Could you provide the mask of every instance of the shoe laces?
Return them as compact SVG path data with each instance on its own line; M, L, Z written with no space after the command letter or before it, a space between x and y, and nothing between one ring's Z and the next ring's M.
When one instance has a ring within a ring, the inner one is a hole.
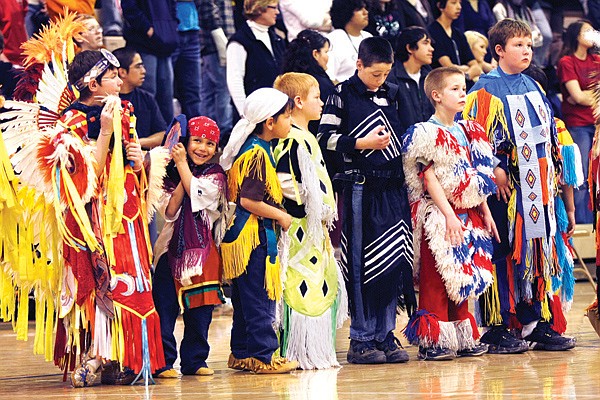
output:
M399 339L393 335L394 334L390 332L386 337L382 343L381 341L381 347L385 350L395 351L397 348L403 348Z

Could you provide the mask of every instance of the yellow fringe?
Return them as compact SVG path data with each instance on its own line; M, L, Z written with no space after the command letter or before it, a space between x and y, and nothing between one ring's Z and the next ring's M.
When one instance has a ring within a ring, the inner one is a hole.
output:
M549 308L548 296L544 294L541 304L541 316L544 321L548 322L551 320L552 316L551 312Z
M252 178L265 182L267 194L279 205L283 199L283 195L279 180L277 176L275 168L271 166L269 156L265 150L257 144L252 149L248 150L236 159L232 167L228 172L228 179L229 201L235 201L238 199L239 191L243 182L249 175L251 170L254 174ZM263 177L263 169L266 173Z
M499 298L498 285L496 271L496 266L494 265L492 270L493 276L493 282L489 289L490 291L489 296L485 296L487 309L488 309L490 318L489 325L495 325L502 324L501 307Z
M245 272L252 252L260 243L259 235L258 220L256 216L251 214L246 222L239 235L232 243L221 243L221 253L223 265L224 278L228 280L238 277Z
M271 263L271 257L267 256L266 262L265 279L265 288L269 299L277 301L281 299L282 295L282 291L281 270L280 266L279 257L275 257L275 263Z
M483 126L488 136L489 141L493 145L496 141L494 137L494 132L499 124L504 132L508 132L508 125L502 101L498 98L489 93L485 89L481 89L468 95L466 99L465 107L463 111L463 119L470 120L475 120Z

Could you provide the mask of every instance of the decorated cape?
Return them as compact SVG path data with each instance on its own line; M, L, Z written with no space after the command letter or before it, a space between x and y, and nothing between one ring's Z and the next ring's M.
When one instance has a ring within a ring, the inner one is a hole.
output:
M494 283L481 311L485 324L507 323L507 315L516 315L516 306L520 302L537 304L542 319L549 321L554 314L554 329L560 333L566 329L560 298L554 294L563 284L566 304L571 293L573 260L561 230L567 226L556 222L567 221L558 188L561 176L574 176L575 167L573 163L566 163L561 155L556 127L551 110L538 85L530 78L522 74L507 75L499 68L480 78L468 96L463 118L476 120L483 126L494 149L495 156L501 160L500 166L507 172L512 190L507 213L508 243L495 244L495 257L506 257L506 276L498 277L504 283L500 286ZM574 148L567 146L567 152Z
M200 166L191 166L193 177L190 184L191 196L186 193L175 222L162 229L171 234L168 249L169 263L175 283L181 310L207 305L224 304L224 296L221 288L222 272L221 260L212 233L213 225L218 218L223 218L227 206L226 191L226 177L224 172L218 164L205 164ZM168 182L168 186L176 187L178 182Z
M267 239L267 253L265 279L265 288L270 299L279 300L282 294L280 263L277 251L277 236L275 230L275 221L265 218L260 218L241 207L239 195L244 180L250 176L265 183L266 197L279 206L283 199L281 188L275 169L275 163L269 143L254 135L250 135L242 146L231 167L227 172L228 182L228 200L236 203L235 215L221 243L221 253L223 260L224 279L233 279L245 272L252 252L260 244L259 231L259 224L263 225Z
M347 315L347 301L343 278L335 257L328 230L336 217L336 206L332 187L317 140L310 132L292 127L287 139L280 141L274 151L278 175L281 181L284 194L284 207L293 216L291 225L287 233L290 242L288 255L281 256L284 275L284 309L282 325L281 347L282 355L290 359L298 360L302 369L326 368L338 365L335 351L336 328L340 328Z
M469 143L468 147L461 146L455 137L445 127L429 122L416 124L407 131L403 142L404 157L403 162L411 205L413 222L415 258L414 274L418 282L419 273L421 241L427 239L436 261L436 267L444 282L449 298L456 303L460 303L470 298L478 298L489 286L493 280L491 259L492 253L492 240L475 208L497 190L493 178L493 158L492 149L482 128L478 123L470 121L462 121L458 124L464 131ZM432 168L442 187L450 204L466 227L463 242L458 246L453 247L445 238L445 218L423 188L422 168Z

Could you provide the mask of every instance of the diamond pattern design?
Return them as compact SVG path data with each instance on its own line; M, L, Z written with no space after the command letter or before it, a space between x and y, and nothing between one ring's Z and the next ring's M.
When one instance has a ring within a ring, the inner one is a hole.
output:
M324 297L325 295L326 297L329 289L327 283L324 281L322 289Z
M540 103L539 110L539 112L542 117L542 119L545 121L543 122L547 122L547 117L546 112L544 108Z
M323 193L326 193L326 185L320 180L319 179L320 187Z
M536 178L532 170L527 171L526 180L527 183L532 189L535 184L536 180Z
M515 115L515 120L520 127L522 128L524 125L525 121L525 117L521 110L517 110L516 117Z
M308 290L308 287L305 281L303 280L299 287L300 293L304 298Z
M314 265L316 264L318 260L316 256L313 256L309 261Z
M525 138L526 140L528 136L527 132L523 131L522 131L520 135L521 138L525 140Z
M526 144L525 144L522 149L522 154L528 162L530 160L532 153L532 149Z
M536 200L538 196L533 192L531 192L528 196L528 197L531 201L535 201Z
M303 227L298 227L298 230L296 232L296 237L301 243L304 236L304 232L302 228Z
M529 213L530 218L532 219L534 223L538 223L537 222L540 216L540 213L538 209L535 205L532 205L532 206Z

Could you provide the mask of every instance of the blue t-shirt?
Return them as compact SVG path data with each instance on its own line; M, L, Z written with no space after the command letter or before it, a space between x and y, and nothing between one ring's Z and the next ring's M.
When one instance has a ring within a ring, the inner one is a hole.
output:
M136 117L136 129L139 137L144 138L158 132L165 131L166 129L166 124L159 109L156 101L150 93L140 88L136 88L130 93L124 94L122 93L119 95L121 99L129 101L134 107L134 114Z

